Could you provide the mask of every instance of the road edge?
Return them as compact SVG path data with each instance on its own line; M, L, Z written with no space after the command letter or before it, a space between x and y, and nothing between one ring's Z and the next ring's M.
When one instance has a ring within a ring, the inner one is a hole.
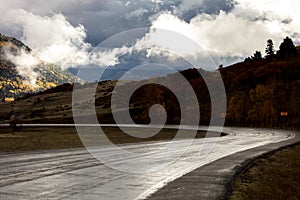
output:
M250 168L255 164L254 162L260 159L266 158L267 157L277 152L287 148L295 146L300 144L300 141L298 141L298 142L284 146L280 147L269 152L267 152L261 155L254 158L247 159L244 163L242 163L240 167L238 167L234 175L225 188L226 188L226 193L224 199L225 200L229 200L234 188L234 183L238 177Z
M178 179L175 180L148 197L147 200L172 200L187 199L192 200L205 199L209 200L214 199L223 200L227 200L232 189L235 178L243 171L249 168L255 160L281 149L300 143L300 131L288 130L296 134L294 138L276 143L274 143L239 152L225 157L203 166L196 169Z

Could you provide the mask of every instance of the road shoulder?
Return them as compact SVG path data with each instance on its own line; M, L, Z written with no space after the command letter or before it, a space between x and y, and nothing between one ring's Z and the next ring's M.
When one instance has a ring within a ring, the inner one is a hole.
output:
M151 200L179 200L186 199L190 200L209 199L227 199L229 195L233 185L233 181L238 174L247 168L247 166L256 159L264 155L277 150L284 147L300 142L300 132L295 132L296 134L294 138L292 139L259 147L234 154L223 158L201 167L193 171L170 183L146 199Z

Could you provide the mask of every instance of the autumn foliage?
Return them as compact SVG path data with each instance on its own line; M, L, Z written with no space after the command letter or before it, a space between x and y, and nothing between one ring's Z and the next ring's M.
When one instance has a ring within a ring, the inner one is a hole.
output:
M227 96L227 102L226 125L233 126L277 127L299 127L300 123L300 118L299 114L300 108L300 52L298 47L298 53L293 51L289 40L286 38L284 44L287 40L289 52L278 51L280 55L272 54L272 59L269 57L263 59L259 55L252 63L247 61L223 68L219 69L225 85ZM139 112L132 112L132 116L135 121L139 123L149 123L148 111L151 106L158 103L164 106L168 114L168 118L167 123L176 124L180 123L180 108L174 94L166 88L158 86L152 85L139 89L132 98L132 102L140 102L140 108ZM209 94L206 85L199 73L196 69L189 69L181 72L193 87L199 101L201 117L199 124L208 125L211 117L211 104ZM165 78L166 79L172 80L172 74ZM184 93L185 88L179 88ZM186 97L186 101L189 102L189 97ZM188 109L187 107L181 109ZM191 117L193 116L191 111Z

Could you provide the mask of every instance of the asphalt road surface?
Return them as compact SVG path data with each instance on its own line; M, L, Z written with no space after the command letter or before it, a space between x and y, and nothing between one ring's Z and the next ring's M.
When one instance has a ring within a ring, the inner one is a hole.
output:
M124 145L118 146L125 152L133 152L125 155L119 149L104 146L95 148L92 155L85 149L75 149L42 151L4 154L0 154L0 199L6 200L15 199L86 199L121 200L145 199L169 183L198 168L230 155L250 149L293 139L296 135L289 131L265 129L237 128L224 128L223 132L228 133L228 136L193 140L187 140L168 142L164 141ZM163 151L170 143L172 143L172 147L167 151ZM183 153L181 149L185 149Z

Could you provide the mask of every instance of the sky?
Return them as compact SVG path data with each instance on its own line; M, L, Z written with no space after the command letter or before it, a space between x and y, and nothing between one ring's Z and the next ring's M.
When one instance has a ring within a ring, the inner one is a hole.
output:
M228 65L242 60L258 50L264 54L267 39L273 39L276 49L287 35L291 37L296 44L300 44L300 0L294 0L172 0L63 0L54 0L50 1L40 0L12 0L8 1L0 0L0 7L1 16L0 21L0 33L20 39L32 49L34 58L38 61L50 62L55 63L66 69L72 67L91 65L96 65L100 67L121 67L161 61L164 57L164 64L173 63L176 69L181 67L174 60L197 57L199 63L203 63L201 67L208 70L215 70L219 64ZM116 35L115 40L124 40L119 45L111 44L110 48L103 51L95 51L95 47L107 40L114 43L110 37ZM127 35L135 33L132 29L140 28L149 27L148 32L139 31L135 41L130 44L126 43ZM197 44L200 48L192 47L186 43L180 42L178 34L182 35ZM176 53L176 59L173 53L166 52L165 47ZM213 64L205 61L209 58L213 60ZM26 58L17 60L26 62ZM159 31L161 29L170 31L169 32ZM36 63L30 58L30 63ZM17 64L22 66L22 62ZM183 62L178 62L181 66Z

